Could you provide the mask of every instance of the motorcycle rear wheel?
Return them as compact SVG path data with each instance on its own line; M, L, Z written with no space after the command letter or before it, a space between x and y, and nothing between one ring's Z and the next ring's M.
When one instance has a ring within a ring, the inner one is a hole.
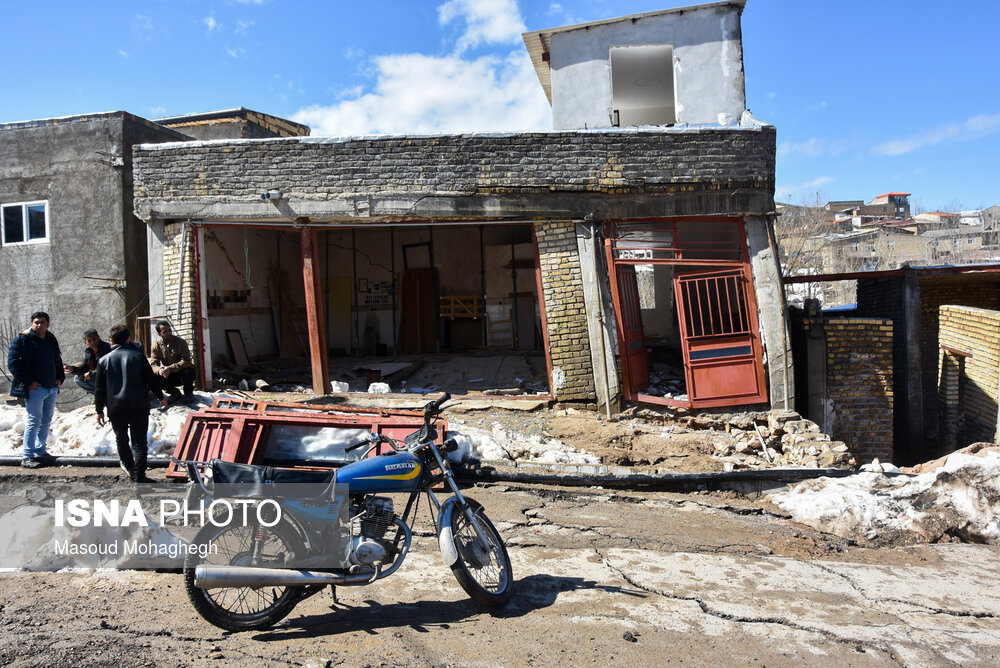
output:
M209 524L200 530L193 541L196 545L211 545L215 551L204 558L199 553L192 551L185 560L184 569L185 588L192 605L205 620L216 626L229 631L259 630L269 628L286 617L300 599L303 587L292 586L236 587L228 588L202 589L195 586L195 568L200 565L254 566L268 568L281 568L286 566L285 558L289 553L304 554L304 547L297 531L283 518L273 527L263 528L264 538L259 561L253 559L254 545L259 527L255 524L244 525L237 522L221 527Z
M452 535L458 554L458 558L451 568L458 582L472 599L484 606L492 608L501 606L509 600L513 581L511 563L504 543L498 532L486 515L482 506L473 500L466 498L480 527L488 540L488 552L484 552L480 547L475 529L460 509L456 509L451 518Z

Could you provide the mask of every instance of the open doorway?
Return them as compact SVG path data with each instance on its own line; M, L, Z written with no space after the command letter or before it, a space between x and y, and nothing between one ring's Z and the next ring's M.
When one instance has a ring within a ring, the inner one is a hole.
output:
M533 227L522 225L410 225L318 228L316 239L319 300L322 306L331 380L342 390L365 391L375 382L388 384L390 391L502 392L509 394L548 393ZM309 386L310 352L299 230L206 224L203 228L204 275L201 282L208 308L203 315L210 342L213 377L224 383L243 380L249 385Z
M702 407L760 403L766 397L755 297L741 219L690 219L617 224L609 226L606 244L616 316L618 320L623 379L628 399L692 407Z

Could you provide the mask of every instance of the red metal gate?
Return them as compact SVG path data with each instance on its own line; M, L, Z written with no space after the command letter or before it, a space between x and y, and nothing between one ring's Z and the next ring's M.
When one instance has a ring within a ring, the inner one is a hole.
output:
M699 406L718 406L739 403L751 404L766 401L763 369L755 309L749 290L749 278L745 267L728 269L701 271L676 274L673 281L680 328L686 383L690 401Z
M617 323L624 391L628 399L695 408L760 403L767 400L755 297L753 292L744 224L741 218L699 217L609 222L605 231L605 244ZM669 265L675 268L673 283L688 396L686 400L640 394L649 384L648 356L638 296L635 265Z
M636 271L632 265L623 265L616 268L617 290L619 297L619 307L616 312L619 320L618 324L624 344L621 352L623 360L622 366L625 386L630 393L634 394L645 390L649 384L648 359L645 343Z

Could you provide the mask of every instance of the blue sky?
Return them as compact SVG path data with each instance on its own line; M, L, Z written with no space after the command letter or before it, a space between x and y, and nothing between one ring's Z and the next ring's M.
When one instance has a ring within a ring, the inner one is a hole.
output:
M170 0L32 3L2 0L7 29L0 44L6 91L0 98L0 123L121 109L149 118L242 106L308 123L316 136L372 133L497 131L547 129L551 124L548 105L527 58L520 32L694 4L669 0L471 0L345 2L341 0ZM978 208L1000 203L1000 78L995 33L1000 21L1000 0L961 0L952 4L917 0L748 0L743 20L747 100L755 116L778 127L777 199L801 203L819 199L871 199L885 191L909 191L913 203L924 210Z

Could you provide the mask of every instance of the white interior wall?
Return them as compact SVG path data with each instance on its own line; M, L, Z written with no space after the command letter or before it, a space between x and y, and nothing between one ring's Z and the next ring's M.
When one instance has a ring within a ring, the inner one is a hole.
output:
M247 355L250 359L273 356L277 350L268 284L269 267L276 259L274 231L248 230L245 245L243 228L233 227L210 227L205 230L203 249L206 273L203 278L209 299L207 318L211 336L210 342L214 357L230 357L230 350L226 337L226 329L240 330ZM227 292L248 292L248 301L240 303L225 300ZM249 277L247 273L247 251L249 255ZM224 300L221 305L216 302L220 299Z

